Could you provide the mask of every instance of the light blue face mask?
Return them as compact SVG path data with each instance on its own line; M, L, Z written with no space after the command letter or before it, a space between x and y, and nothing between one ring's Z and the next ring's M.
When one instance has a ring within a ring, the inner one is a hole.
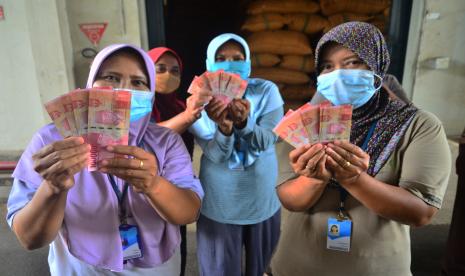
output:
M221 69L225 71L225 72L237 74L243 79L247 79L249 77L251 70L251 65L250 61L222 61L224 62L219 62L209 63L207 67L208 71L214 72Z
M153 100L155 93L148 91L133 90L121 89L114 89L117 90L121 90L130 91L132 95L131 98L130 118L130 122L136 121L144 117L152 112Z
M374 86L374 77L381 78L369 70L355 69L339 69L329 73L320 75L317 79L317 91L328 100L335 105L350 104L356 109L356 108L360 107L369 101L376 91L380 89L381 84L376 89Z

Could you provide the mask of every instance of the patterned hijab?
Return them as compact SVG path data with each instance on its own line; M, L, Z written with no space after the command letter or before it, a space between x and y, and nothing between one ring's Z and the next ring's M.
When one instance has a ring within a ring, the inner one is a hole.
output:
M351 142L361 147L364 142L371 126L375 124L374 132L365 150L370 156L370 163L367 173L374 176L378 173L394 150L417 111L417 108L411 104L406 104L400 101L395 101L390 99L388 94L385 90L380 90L364 105L354 110L352 119ZM337 26L332 29L323 36L318 43L315 53L315 64L318 71L319 66L320 54L328 42L335 42L347 48L358 55L360 59L364 61L374 73L383 78L387 71L390 63L390 58L386 43L380 30L370 24L362 22L349 22Z

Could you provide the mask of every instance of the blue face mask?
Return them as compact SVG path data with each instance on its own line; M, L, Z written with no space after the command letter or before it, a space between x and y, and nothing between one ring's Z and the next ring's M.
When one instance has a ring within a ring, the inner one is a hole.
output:
M153 92L147 91L121 89L119 89L122 90L130 91L132 95L131 98L130 118L130 122L136 121L144 117L152 112L153 100L155 94ZM114 90L119 90L118 88Z
M251 70L251 65L250 61L222 61L224 62L219 62L209 63L208 66L207 70L213 72L223 69L225 72L237 74L243 79L247 79L249 77Z
M361 107L363 105L368 102L375 93L381 86L381 85L377 88L374 87L374 76L382 79L371 71L358 69L339 69L329 73L320 75L317 79L317 91L333 104L335 105L350 104L355 108Z

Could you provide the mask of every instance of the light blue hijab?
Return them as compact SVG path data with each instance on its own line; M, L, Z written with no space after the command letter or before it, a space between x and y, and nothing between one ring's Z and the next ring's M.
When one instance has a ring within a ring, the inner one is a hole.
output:
M243 98L247 99L250 103L250 112L248 118L249 121L256 122L259 117L270 112L275 110L283 105L277 86L272 82L260 79L248 78L248 85ZM233 170L242 170L246 167L251 166L260 155L260 151L249 148L248 143L236 135L235 140L241 140L233 151L228 161L228 167ZM210 43L207 49L207 60L206 58L207 71L211 71L212 65L215 61L216 52L222 45L231 40L238 42L243 48L245 52L245 61L250 63L250 50L246 41L240 36L230 33L225 33L214 38ZM208 140L213 139L214 135L217 130L217 126L215 122L210 119L205 111L202 111L202 115L200 119L190 127L190 131L197 138Z
M248 45L246 41L241 37L235 34L231 33L226 33L218 36L213 39L209 44L207 51L206 67L208 71L213 72L213 66L215 62L216 52L222 45L231 40L239 43L243 48L245 52L245 61L248 65L249 70L246 77L249 77L251 72L251 67L250 50Z

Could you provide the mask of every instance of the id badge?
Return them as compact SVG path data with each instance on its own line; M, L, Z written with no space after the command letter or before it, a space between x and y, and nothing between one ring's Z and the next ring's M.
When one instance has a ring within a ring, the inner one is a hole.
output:
M119 228L123 252L123 260L125 261L131 259L142 257L142 253L140 249L139 242L139 238L138 229L136 225L121 224Z
M350 250L352 224L352 222L350 219L339 219L330 217L328 220L327 229L327 249L340 251L349 252Z

